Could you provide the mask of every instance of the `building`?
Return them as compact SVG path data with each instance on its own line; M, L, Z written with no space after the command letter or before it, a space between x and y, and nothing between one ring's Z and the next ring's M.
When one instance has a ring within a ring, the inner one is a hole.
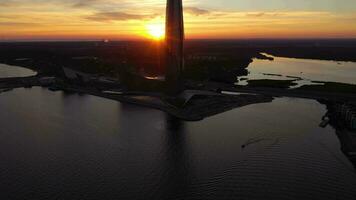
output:
M72 68L63 67L63 71L66 78L70 80L77 80L83 82L88 82L93 79L94 76L90 74L86 73L71 69Z
M51 85L55 83L56 79L55 77L42 77L39 79L39 84L40 82L41 86L47 86Z
M330 111L331 109L335 116L335 117L341 126L353 131L356 131L356 109L353 105L347 104L337 104L330 108Z

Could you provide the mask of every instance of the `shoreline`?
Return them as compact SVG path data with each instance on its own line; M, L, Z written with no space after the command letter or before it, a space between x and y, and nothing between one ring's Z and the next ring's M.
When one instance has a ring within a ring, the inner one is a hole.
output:
M167 98L173 98L159 93L152 93L136 91L124 91L120 94L110 94L93 87L64 84L43 84L40 80L42 77L38 75L29 77L0 78L0 94L16 88L29 88L37 86L50 89L54 87L56 91L61 91L73 93L86 94L113 100L124 103L128 103L160 110L180 119L188 121L198 121L208 117L240 107L252 104L271 102L275 97L283 97L300 98L338 102L346 102L355 104L356 100L356 94L336 93L330 93L319 91L312 91L304 90L258 87L234 87L226 84L212 83L204 88L200 88L201 91L219 91L216 96L203 95L199 98L191 100L187 106L181 107L177 107L168 103ZM220 92L227 92L244 93L236 95L223 94Z

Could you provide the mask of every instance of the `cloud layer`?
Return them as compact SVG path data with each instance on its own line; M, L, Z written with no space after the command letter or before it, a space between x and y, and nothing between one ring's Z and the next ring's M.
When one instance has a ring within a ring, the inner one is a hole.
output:
M155 18L155 17L159 15L155 14L148 15L140 14L130 14L122 12L99 12L85 18L87 19L102 22L118 21L135 20L143 20Z

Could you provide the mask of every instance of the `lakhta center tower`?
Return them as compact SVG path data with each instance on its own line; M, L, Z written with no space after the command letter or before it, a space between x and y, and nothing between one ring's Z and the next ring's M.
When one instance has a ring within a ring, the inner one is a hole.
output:
M181 86L181 76L183 71L184 65L183 51L184 45L184 26L183 11L182 0L167 0L166 17L166 33L165 37L166 47L166 80L171 90L173 90L169 92L176 92L180 90Z

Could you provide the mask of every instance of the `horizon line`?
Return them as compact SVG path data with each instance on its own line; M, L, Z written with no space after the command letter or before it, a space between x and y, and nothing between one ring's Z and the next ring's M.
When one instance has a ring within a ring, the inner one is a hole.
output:
M233 40L237 41L256 40L356 40L356 37L318 37L312 38L308 37L302 38L303 37L297 38L293 38L295 37L289 38L281 37L271 38L267 37L269 38L198 38L184 39L187 41L219 41L229 41ZM7 39L0 39L0 43L15 42L105 42L103 41L107 40L110 42L122 42L141 41L152 41L154 40L146 39ZM156 42L161 42L159 41L153 41Z

